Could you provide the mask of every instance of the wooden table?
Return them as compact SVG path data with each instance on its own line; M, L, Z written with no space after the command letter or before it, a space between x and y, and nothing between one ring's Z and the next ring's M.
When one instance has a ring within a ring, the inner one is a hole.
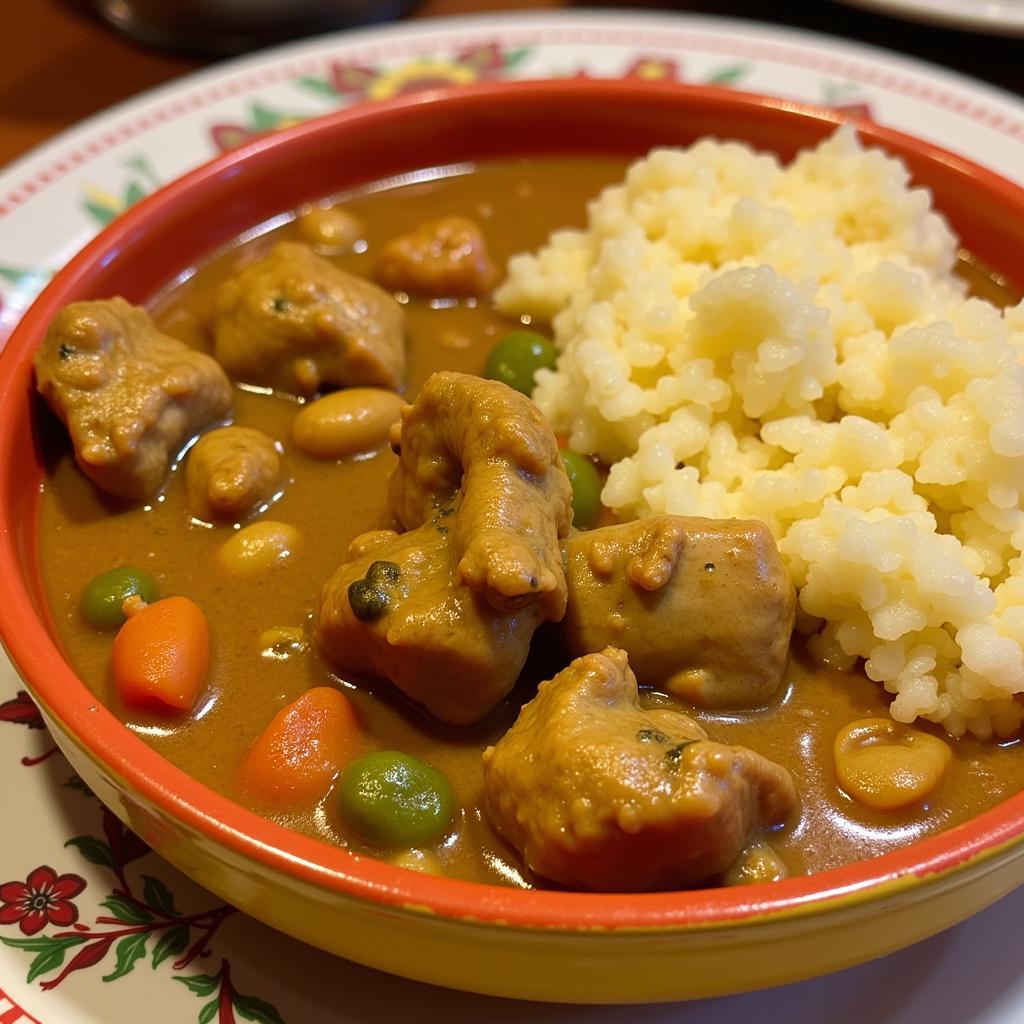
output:
M134 43L106 26L92 11L91 0L34 0L6 5L0 64L0 166L70 125L140 91L181 76L209 62L158 52ZM910 23L823 0L792 0L781 14L775 4L766 11L762 4L747 0L692 3L691 2L634 4L639 7L699 12L774 21L881 45L945 65L1024 95L1024 38L1001 38ZM412 17L428 17L508 9L572 8L580 5L552 0L421 0ZM603 4L592 1L584 6L626 7L625 1Z

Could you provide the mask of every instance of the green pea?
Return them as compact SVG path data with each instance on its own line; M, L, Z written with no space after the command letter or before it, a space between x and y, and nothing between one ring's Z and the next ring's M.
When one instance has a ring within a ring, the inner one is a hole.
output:
M537 332L526 330L517 330L507 334L492 348L485 365L483 377L502 382L528 396L533 394L535 372L542 368L555 368L557 352L550 340Z
M560 453L564 467L572 487L573 525L580 529L588 529L595 523L600 509L600 494L602 487L599 475L592 461L584 456L572 451L562 450Z
M446 832L454 816L455 798L447 778L436 769L409 755L394 751L379 751L364 756L350 763L341 775L338 785L341 816L346 823L368 841L383 847L409 847L436 841Z
M84 618L92 626L98 628L110 628L120 626L125 620L121 605L128 598L136 594L149 604L160 596L155 581L149 574L131 566L126 566L107 571L94 578L85 588L81 601L81 610Z

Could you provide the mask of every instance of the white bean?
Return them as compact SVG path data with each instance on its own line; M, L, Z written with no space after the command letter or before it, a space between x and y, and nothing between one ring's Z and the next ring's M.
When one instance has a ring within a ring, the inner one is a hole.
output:
M218 555L222 565L229 571L238 575L251 575L265 572L284 563L294 551L299 539L299 533L296 528L286 523L262 520L238 531L220 547Z
M292 425L292 437L297 449L316 458L339 459L372 450L386 443L391 425L399 420L404 401L397 393L385 389L356 387L333 392L305 406L296 416Z

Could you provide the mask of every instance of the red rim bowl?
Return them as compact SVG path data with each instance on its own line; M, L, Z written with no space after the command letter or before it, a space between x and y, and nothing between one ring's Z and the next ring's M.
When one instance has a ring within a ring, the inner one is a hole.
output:
M738 138L788 158L851 119L828 110L714 88L622 81L565 80L491 84L423 94L347 109L261 139L211 161L142 201L108 227L56 275L16 328L0 359L0 630L12 660L47 714L58 720L87 752L169 816L238 853L301 881L377 903L420 907L426 913L516 928L635 929L720 925L768 915L818 911L854 892L884 887L885 883L950 871L1024 835L1024 795L1017 796L961 826L893 853L812 876L747 887L634 895L528 891L434 877L351 855L275 825L215 793L166 762L97 702L68 664L49 624L37 567L35 525L41 464L33 426L32 356L54 314L69 301L119 295L143 304L185 270L250 227L314 198L413 169L504 156L565 152L641 154L654 145L684 145L704 135ZM926 184L968 249L1020 287L1024 282L1024 190L985 169L926 143L866 122L855 122L865 140L903 158L917 182Z

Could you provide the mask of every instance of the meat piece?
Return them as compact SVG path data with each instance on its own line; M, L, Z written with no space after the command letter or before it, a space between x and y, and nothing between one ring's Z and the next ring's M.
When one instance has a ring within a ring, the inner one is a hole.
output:
M309 396L325 385L340 386L370 385L395 390L403 384L405 368L403 313L394 298L370 282L339 269L302 243L282 242L275 245L266 256L246 266L221 286L216 296L213 323L215 354L228 373L240 381Z
M359 239L363 229L359 220L342 205L337 203L326 206L312 205L300 212L296 219L295 225L297 233L302 240L317 247L322 251L340 252L350 248Z
M563 543L568 584L568 608L560 628L570 655L577 656L612 646L624 649L642 685L662 688L697 705L720 708L761 706L777 690L785 668L795 611L795 590L768 528L759 522L659 516L575 534Z
M640 891L693 886L728 869L756 830L784 822L798 802L791 777L784 768L748 749L712 742L693 719L670 708L644 710L639 706L636 681L623 650L610 649L579 658L551 680L541 684L536 697L525 705L510 731L483 755L486 808L496 828L521 853L530 871L568 887L602 891Z
M355 539L349 551L356 559L341 566L323 588L315 618L317 643L329 659L344 672L367 678L386 678L440 720L461 726L482 718L505 697L515 683L526 660L532 635L544 615L536 602L516 611L497 611L480 594L458 581L447 518L400 535L389 531L375 531Z
M498 610L512 610L538 600L547 619L558 620L565 612L566 590L559 538L565 536L571 524L571 489L550 427L530 399L501 383L459 373L441 372L429 376L413 404L402 409L402 423L392 428L392 442L399 454L399 464L390 482L391 509L407 530L450 515L450 554L456 566L456 580L481 594Z
M225 416L232 407L232 385L212 357L191 349L180 341L161 333L145 310L116 297L110 300L78 302L65 307L54 319L35 357L36 387L69 430L79 466L98 487L115 496L141 501L155 494L163 484L169 468L186 441L200 429Z
M275 493L283 469L277 443L261 431L239 426L225 426L203 435L189 451L185 467L186 491L189 505L199 518L210 520L240 521L257 508L268 503Z
M467 218L452 216L419 225L413 232L392 239L382 247L376 263L375 279L386 288L433 297L478 295L490 290L496 282L498 275L479 227Z

